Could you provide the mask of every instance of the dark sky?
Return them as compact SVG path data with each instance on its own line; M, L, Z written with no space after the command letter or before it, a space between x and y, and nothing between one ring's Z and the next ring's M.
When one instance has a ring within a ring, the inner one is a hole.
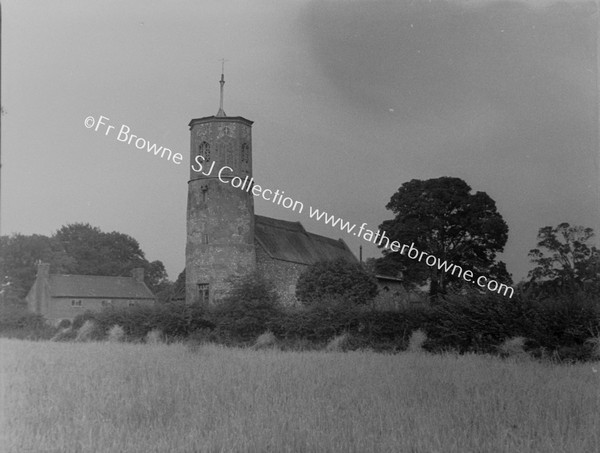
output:
M253 131L254 173L258 183L282 190L295 199L358 223L366 222L374 228L391 215L384 209L391 195L405 181L450 176L462 177L474 190L488 192L511 228L504 258L517 281L531 268L527 257L540 227L566 222L600 229L598 119L597 7L594 2L396 1L174 1L12 1L2 1L2 103L7 112L2 121L2 233L49 234L69 222L88 222L105 230L127 233L138 239L149 260L163 259L173 280L184 266L186 193L189 161L188 120L217 113L220 58L226 58L225 112L255 120ZM178 167L83 126L86 116L106 115L115 126L126 124L138 135L184 154L184 162ZM308 230L332 237L342 237L356 253L362 243L366 257L380 255L376 247L285 209L257 199L256 213L302 222Z

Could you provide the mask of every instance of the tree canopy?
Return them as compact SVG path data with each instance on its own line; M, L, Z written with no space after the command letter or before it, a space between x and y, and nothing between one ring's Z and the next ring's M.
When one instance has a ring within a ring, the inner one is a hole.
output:
M593 229L580 226L572 226L568 223L562 223L555 227L547 226L539 229L537 248L532 249L529 253L531 260L536 266L529 273L530 282L546 288L562 289L570 292L580 289L589 289L600 292L600 250L590 244L594 234Z
M446 260L465 268L470 268L475 272L500 281L510 282L510 277L503 262L495 260L497 253L502 252L508 237L508 226L498 211L494 200L483 192L471 193L471 188L463 179L452 177L441 177L436 179L422 180L414 179L403 184L392 196L386 207L394 214L394 218L384 221L379 227L391 241L397 241L402 244L412 244L420 250L435 256L442 261ZM430 267L423 263L412 260L400 251L394 252L388 249L383 249L384 257L379 259L376 266L379 273L390 275L395 275L402 270L405 281L414 285L430 284L430 295L433 299L440 293L445 293L450 286L459 284L458 277L444 272L436 266Z
M88 224L77 223L64 226L50 237L35 234L30 236L19 234L0 237L0 271L4 290L11 298L22 299L27 293L35 279L37 261L50 262L51 272L84 275L129 276L133 268L140 267L144 268L146 285L156 294L164 290L170 285L163 263L159 261L149 262L135 239L128 235L116 232L107 233Z

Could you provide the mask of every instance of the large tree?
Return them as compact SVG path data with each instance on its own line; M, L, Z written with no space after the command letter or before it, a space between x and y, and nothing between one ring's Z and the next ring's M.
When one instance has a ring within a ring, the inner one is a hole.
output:
M510 282L510 277L503 262L496 261L496 254L503 251L508 235L508 226L497 210L495 202L484 192L471 193L471 188L463 179L452 177L442 177L437 179L421 180L414 179L403 184L391 198L386 208L392 211L395 217L382 223L379 227L391 241L397 241L402 244L414 244L414 247L438 258L442 261L446 260L464 268L497 280ZM405 281L415 285L430 284L430 295L434 300L439 293L445 293L450 286L460 284L457 276L446 273L437 266L431 267L422 262L412 260L404 253L383 249L384 257L378 260L377 265L378 272L394 275L402 271ZM386 246L385 241L380 247Z
M24 298L32 285L36 275L36 263L41 260L50 264L55 272L65 272L73 263L73 259L67 255L61 244L49 237L36 234L30 235L15 234L0 237L0 282L3 301L11 303L16 303Z
M555 227L547 226L539 229L537 247L529 252L532 263L537 265L529 273L530 282L547 289L560 289L568 291L575 291L579 289L589 289L600 292L600 250L590 244L594 235L593 229L580 226L571 226L567 223L562 223Z
M135 239L125 234L114 232L106 233L88 224L77 223L64 226L51 237L40 235L27 236L19 234L0 237L0 285L4 299L22 299L27 293L35 279L37 261L50 262L51 272L87 275L128 276L133 268L142 267L145 271L145 282L156 295L168 290L170 285L163 263L159 261L149 262Z
M136 239L126 234L115 232L106 233L88 224L76 223L64 226L56 232L53 238L59 242L66 252L73 260L71 264L67 266L66 271L73 274L89 275L128 276L133 268L140 267L144 268L145 274L145 281L151 290L156 293L163 290L168 283L167 276L163 263L159 261L148 262Z

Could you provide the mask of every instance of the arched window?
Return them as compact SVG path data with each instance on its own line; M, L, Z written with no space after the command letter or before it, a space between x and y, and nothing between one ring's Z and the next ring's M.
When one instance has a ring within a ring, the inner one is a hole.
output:
M206 162L210 162L210 144L205 141L203 141L199 146L199 155L203 156Z

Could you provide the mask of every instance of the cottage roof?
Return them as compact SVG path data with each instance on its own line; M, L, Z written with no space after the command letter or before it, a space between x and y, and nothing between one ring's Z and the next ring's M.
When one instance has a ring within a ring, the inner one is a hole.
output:
M143 282L138 282L134 279L130 277L93 276L79 275L61 275L57 274L48 276L48 284L51 297L93 298L99 298L114 299L118 298L135 299L154 299L154 295Z
M255 215L255 237L271 258L286 261L309 265L319 261L342 258L352 262L358 261L342 239L335 240L306 231L300 222L293 222Z

